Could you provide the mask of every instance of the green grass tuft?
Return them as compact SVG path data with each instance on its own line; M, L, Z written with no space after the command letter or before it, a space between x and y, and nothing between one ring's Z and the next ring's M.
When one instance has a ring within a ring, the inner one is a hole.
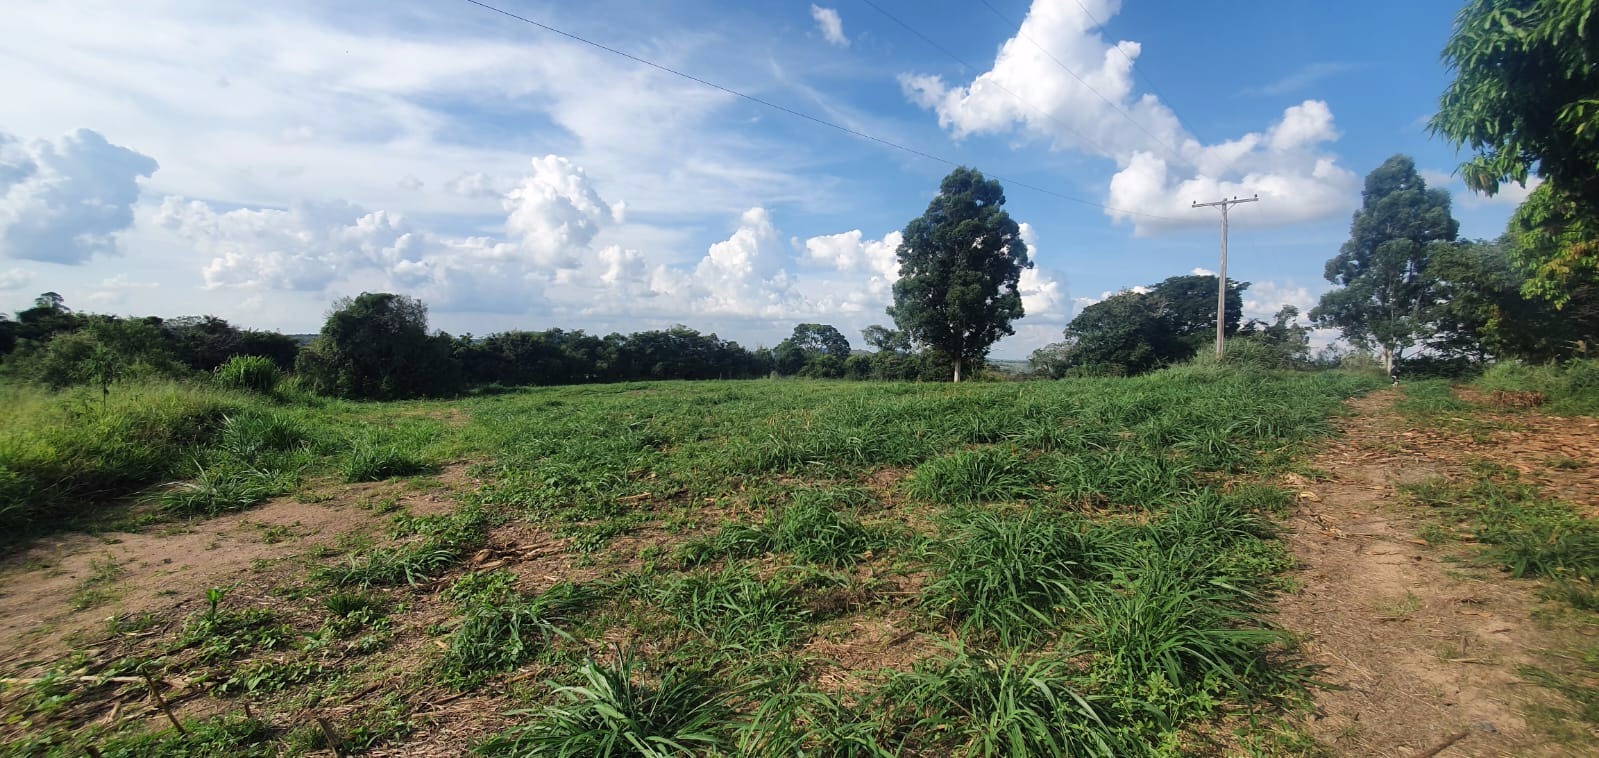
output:
M657 601L675 616L677 623L725 647L754 652L766 652L786 647L798 641L803 634L809 611L798 603L792 585L778 578L760 580L742 566L731 566L713 575L688 575L664 581L654 592Z
M524 596L505 588L489 593L480 592L468 595L462 602L465 618L452 636L440 668L447 681L461 688L470 688L493 674L510 670L536 657L555 640L566 635L561 627L571 624L595 601L597 594L593 589L569 583L560 583L535 596Z
M437 467L395 446L368 442L358 444L349 451L340 465L340 472L346 483L378 481L391 478L431 473L437 471Z
M1119 724L1107 697L1090 692L1091 683L1069 659L1054 655L1029 656L1015 652L995 657L964 646L956 646L950 657L926 662L890 681L885 698L889 712L907 723L912 738L933 744L936 754L975 756L1091 756L1108 758L1145 753L1131 729Z
M729 749L736 718L733 694L722 688L709 673L697 668L666 668L657 679L649 680L631 652L623 652L615 665L603 666L591 660L585 662L579 671L582 684L556 687L557 703L537 709L512 713L529 720L477 746L477 753L494 756L554 756L575 758L597 756L691 756L713 754Z
M1092 575L1095 545L1082 518L1033 512L1014 515L983 511L968 511L951 516L946 539L936 549L934 564L937 578L927 585L922 595L924 607L968 632L987 632L1009 642L1024 642L1052 633L1061 606L1078 590L1079 578Z
M998 502L1030 499L1038 494L1036 472L1017 449L1005 447L989 447L962 451L929 461L918 467L910 479L908 491L913 497L933 502L959 505L981 502Z

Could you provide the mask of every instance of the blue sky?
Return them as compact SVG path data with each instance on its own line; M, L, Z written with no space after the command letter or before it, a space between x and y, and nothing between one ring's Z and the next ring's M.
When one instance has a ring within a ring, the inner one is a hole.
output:
M81 310L129 314L216 314L247 326L314 332L333 298L372 289L422 296L435 326L455 333L558 326L606 333L685 324L751 345L775 345L798 321L832 322L858 343L859 328L887 321L898 229L922 212L950 165L880 145L658 71L462 1L226 4L171 0L163 2L27 3L11 10L0 72L0 308L15 310L50 289ZM1475 198L1451 176L1458 157L1423 128L1448 77L1437 58L1459 2L1188 3L1087 0L740 2L701 0L553 3L507 0L490 4L780 105L1006 179L1010 213L1026 226L1037 266L1022 281L1027 315L993 354L1015 359L1056 338L1076 310L1110 292L1216 266L1217 217L1188 203L1259 192L1263 201L1235 210L1229 275L1251 282L1248 315L1267 318L1285 303L1307 310L1326 287L1321 268L1345 237L1363 175L1394 153L1412 154L1432 184L1451 189L1464 235L1496 237L1522 191Z

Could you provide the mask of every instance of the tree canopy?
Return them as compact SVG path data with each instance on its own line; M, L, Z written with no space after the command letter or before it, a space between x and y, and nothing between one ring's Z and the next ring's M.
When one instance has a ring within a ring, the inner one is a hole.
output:
M846 337L831 325L812 323L802 323L795 326L790 337L784 339L773 350L774 366L781 374L827 378L843 376L845 371L845 361L850 357L851 347Z
M1568 291L1565 304L1559 308L1545 298L1527 295L1524 289L1528 276L1512 262L1512 242L1507 238L1496 241L1465 241L1441 250L1434 255L1430 267L1437 280L1437 301L1426 346L1439 356L1472 362L1514 358L1538 362L1567 358L1582 351L1584 346L1599 343L1599 287L1583 286Z
M796 325L789 339L798 349L808 353L821 353L842 360L849 356L851 349L849 341L839 330L829 324L803 323Z
M460 364L452 359L449 337L428 335L427 307L417 298L389 293L363 293L357 297L338 300L321 331L321 335L299 354L296 369L317 393L357 399L395 399L447 394L459 390L461 379Z
M1599 97L1599 38L1592 0L1471 0L1459 15L1442 57L1456 75L1441 97L1438 111L1429 124L1433 132L1474 153L1459 169L1468 188L1492 195L1507 181L1525 185L1534 172L1545 180L1518 210L1510 225L1512 258L1529 274L1524 291L1563 307L1576 288L1599 284Z
M1424 334L1427 326L1427 309L1437 300L1427 262L1435 246L1456 240L1459 225L1451 215L1451 202L1447 191L1427 188L1410 157L1396 154L1366 176L1362 207L1355 212L1348 240L1326 264L1325 278L1338 287L1324 294L1309 316L1317 324L1340 329L1345 338L1356 344L1377 346L1387 369Z
M1459 167L1468 188L1493 195L1504 182L1525 183L1533 170L1591 210L1599 207L1599 123L1599 35L1595 35L1593 3L1587 0L1470 0L1459 14L1441 57L1456 76L1440 98L1439 109L1429 123L1432 131L1476 153Z
M963 368L985 357L995 340L1015 332L1010 324L1024 314L1018 287L1021 271L1032 266L1017 223L1003 209L1005 198L1001 184L965 167L955 169L942 181L939 194L931 201L924 214L908 223L897 253L900 263L900 277L894 286L894 303L887 312L912 340L945 356L952 364L954 381L960 381Z
M1063 342L1044 348L1033 355L1034 368L1058 377L1067 373L1127 375L1136 374L1190 359L1210 341L1215 329L1217 276L1186 275L1171 277L1148 287L1121 292L1084 308L1065 328ZM1228 280L1225 333L1231 336L1239 331L1242 318L1242 293L1250 283Z

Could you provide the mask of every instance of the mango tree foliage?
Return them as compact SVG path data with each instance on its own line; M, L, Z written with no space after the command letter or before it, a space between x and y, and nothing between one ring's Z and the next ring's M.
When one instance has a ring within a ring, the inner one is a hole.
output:
M912 346L909 338L904 332L879 325L870 325L862 331L863 338L866 343L878 351L887 351L901 353L906 353L910 351Z
M1589 210L1599 206L1599 73L1599 37L1595 33L1595 7L1592 0L1471 0L1457 17L1454 31L1443 52L1444 61L1457 76L1440 98L1440 108L1429 124L1432 131L1477 153L1459 167L1466 185L1492 196L1503 182L1525 183L1534 169Z
M1530 275L1524 291L1563 306L1574 288L1599 282L1599 132L1599 30L1593 0L1471 0L1459 15L1442 57L1455 74L1430 125L1432 131L1476 153L1459 168L1467 187L1492 196L1505 181L1525 184L1534 172L1546 180L1518 211L1511 225L1514 258Z
M357 297L337 300L317 339L299 353L295 370L316 393L355 399L400 399L457 392L461 385L461 368L451 353L452 340L446 335L429 335L426 306L419 299L390 293L363 293Z
M1599 226L1599 213L1584 210L1567 195L1560 193L1548 182L1533 191L1512 216L1508 226L1515 262L1528 274L1522 289L1527 295L1546 299L1561 309L1583 291L1599 288Z
M833 326L825 324L805 323L796 325L789 339L803 351L824 353L842 360L850 355L851 347L846 337Z
M1366 176L1362 207L1354 214L1349 239L1326 265L1325 278L1339 287L1324 294L1309 316L1318 325L1338 328L1351 343L1377 346L1386 369L1391 371L1395 361L1428 331L1429 308L1437 301L1433 278L1428 270L1428 260L1435 247L1456 240L1459 224L1452 218L1450 197L1446 191L1428 189L1410 157L1397 154Z
M1165 356L1166 363L1189 359L1201 349L1213 344L1216 324L1217 276L1196 274L1170 277L1150 287L1149 291L1160 305L1160 317L1171 334L1180 339L1186 348L1181 355ZM1242 318L1243 307L1241 293L1250 287L1250 283L1229 279L1225 307L1225 334L1231 336L1238 332Z
M1137 374L1157 368L1169 357L1186 352L1180 337L1171 331L1163 318L1163 303L1151 293L1126 291L1085 307L1065 328L1064 338L1066 368L1089 374Z
M1017 223L1003 209L1005 198L1001 185L964 166L949 173L924 214L907 224L897 254L901 265L899 279L894 285L894 304L887 310L899 328L918 344L931 348L953 363L953 379L959 382L964 367L984 358L995 340L1014 333L1011 323L1024 315L1018 287L1021 271L1032 266Z

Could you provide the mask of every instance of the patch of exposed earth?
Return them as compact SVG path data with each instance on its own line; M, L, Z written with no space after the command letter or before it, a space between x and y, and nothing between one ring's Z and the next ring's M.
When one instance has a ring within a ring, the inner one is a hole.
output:
M1487 423L1456 431L1416 428L1392 410L1399 393L1390 389L1351 401L1353 415L1340 420L1342 436L1310 462L1323 476L1310 479L1290 474L1286 483L1300 494L1291 521L1290 549L1299 563L1304 589L1279 601L1279 623L1303 637L1301 653L1321 670L1315 710L1302 727L1338 754L1366 756L1505 756L1570 755L1570 746L1558 744L1527 721L1528 708L1557 696L1517 675L1517 666L1537 664L1539 651L1559 647L1558 633L1534 618L1541 603L1534 584L1448 560L1462 551L1432 546L1416 535L1432 516L1398 497L1398 487L1442 476L1464 478L1469 461L1490 460L1517 467L1558 495L1579 503L1594 493L1595 482L1568 476L1560 457L1599 447L1599 422L1529 414L1486 417Z

